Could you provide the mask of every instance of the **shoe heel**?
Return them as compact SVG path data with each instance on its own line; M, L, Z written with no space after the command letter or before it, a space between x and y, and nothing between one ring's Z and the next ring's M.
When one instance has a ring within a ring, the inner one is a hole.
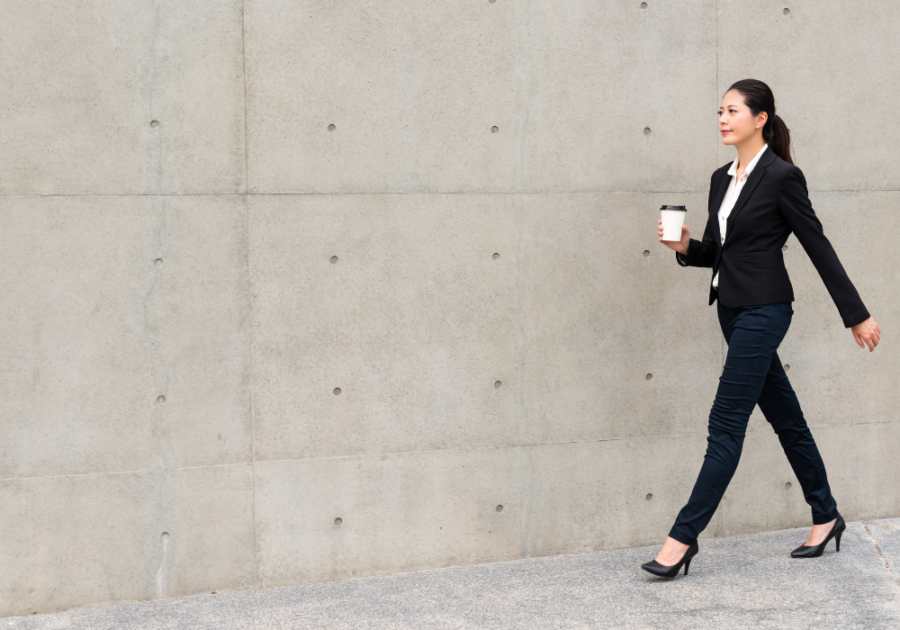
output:
M684 575L687 576L691 560L692 560L692 558L688 560L685 563Z
M836 545L836 551L839 552L840 550L840 545L841 537L843 533L843 531L836 533L835 537Z

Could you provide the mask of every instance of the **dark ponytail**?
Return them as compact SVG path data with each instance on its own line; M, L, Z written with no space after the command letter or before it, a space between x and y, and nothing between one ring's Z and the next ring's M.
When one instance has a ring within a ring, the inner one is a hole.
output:
M728 91L734 90L740 93L753 116L757 116L761 112L765 111L769 116L763 130L763 137L769 146L777 155L790 164L794 164L792 157L792 147L789 130L781 117L776 115L774 96L768 85L761 81L753 79L739 80L731 86Z

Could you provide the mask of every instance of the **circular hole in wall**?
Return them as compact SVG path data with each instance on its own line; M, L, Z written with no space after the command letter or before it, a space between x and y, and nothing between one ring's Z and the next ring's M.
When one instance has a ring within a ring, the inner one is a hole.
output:
M786 490L787 490L791 489L792 485L791 482L786 482L784 486Z
M160 267L162 267L164 263L163 260L164 259L159 258L154 261L155 266Z
M496 126L492 126L491 128L491 132L493 133L497 133L499 130L500 129Z
M645 127L643 131L644 135L650 135L651 131L652 130L648 127Z
M502 382L498 380L499 381L495 381L494 386L494 387L498 389L502 386Z
M336 388L332 391L335 396L339 396L341 394L341 390L340 388Z
M644 250L643 252L643 256L645 257L649 257L650 255L650 251L648 250Z
M504 506L502 505L497 505L496 507L496 511L498 512L502 512L504 508Z
M167 542L170 538L170 534L167 532L163 532L161 535L161 541L163 542Z
M499 253L494 253L492 256L493 260L495 260L499 259L500 255Z
M333 256L329 259L332 264L336 264L338 262L339 258L337 256Z
M651 381L653 379L653 375L651 373L647 373L645 377L647 381Z
M335 526L341 526L343 521L342 520L339 516L338 518L335 518L334 523Z
M159 404L164 404L166 403L166 399L165 396L161 395L159 397L158 395L157 402Z
M648 493L645 498L646 498L647 501L651 501L653 499L653 495L650 493Z
M330 131L334 131L336 128L337 127L333 124L329 124L327 128L329 132Z
M153 120L150 122L150 126L155 129L156 128L158 128L160 124L158 120Z

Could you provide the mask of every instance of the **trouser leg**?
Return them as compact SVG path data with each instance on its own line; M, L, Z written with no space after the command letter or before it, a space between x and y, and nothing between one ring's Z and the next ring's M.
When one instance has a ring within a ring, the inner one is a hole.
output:
M837 508L828 483L825 466L812 435L803 415L798 399L790 383L779 358L775 352L762 392L758 400L758 405L777 435L792 468L801 486L806 501L812 509L813 524L823 524L829 522L838 516Z
M773 304L736 309L718 308L720 322L729 348L716 396L709 418L707 444L704 461L688 502L678 514L669 536L685 544L692 544L709 523L738 465L749 417L763 389L775 353L789 326L792 313L790 304Z

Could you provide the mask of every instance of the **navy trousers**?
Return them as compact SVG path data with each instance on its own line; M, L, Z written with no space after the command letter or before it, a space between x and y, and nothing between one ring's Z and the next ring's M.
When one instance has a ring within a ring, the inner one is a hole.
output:
M790 302L738 308L723 307L717 301L719 322L728 345L727 357L709 419L707 445L704 461L688 502L678 514L669 536L687 545L692 545L710 521L738 465L749 417L757 403L777 435L811 509L814 524L828 523L839 515L828 483L824 464L776 351L789 327L793 312Z

